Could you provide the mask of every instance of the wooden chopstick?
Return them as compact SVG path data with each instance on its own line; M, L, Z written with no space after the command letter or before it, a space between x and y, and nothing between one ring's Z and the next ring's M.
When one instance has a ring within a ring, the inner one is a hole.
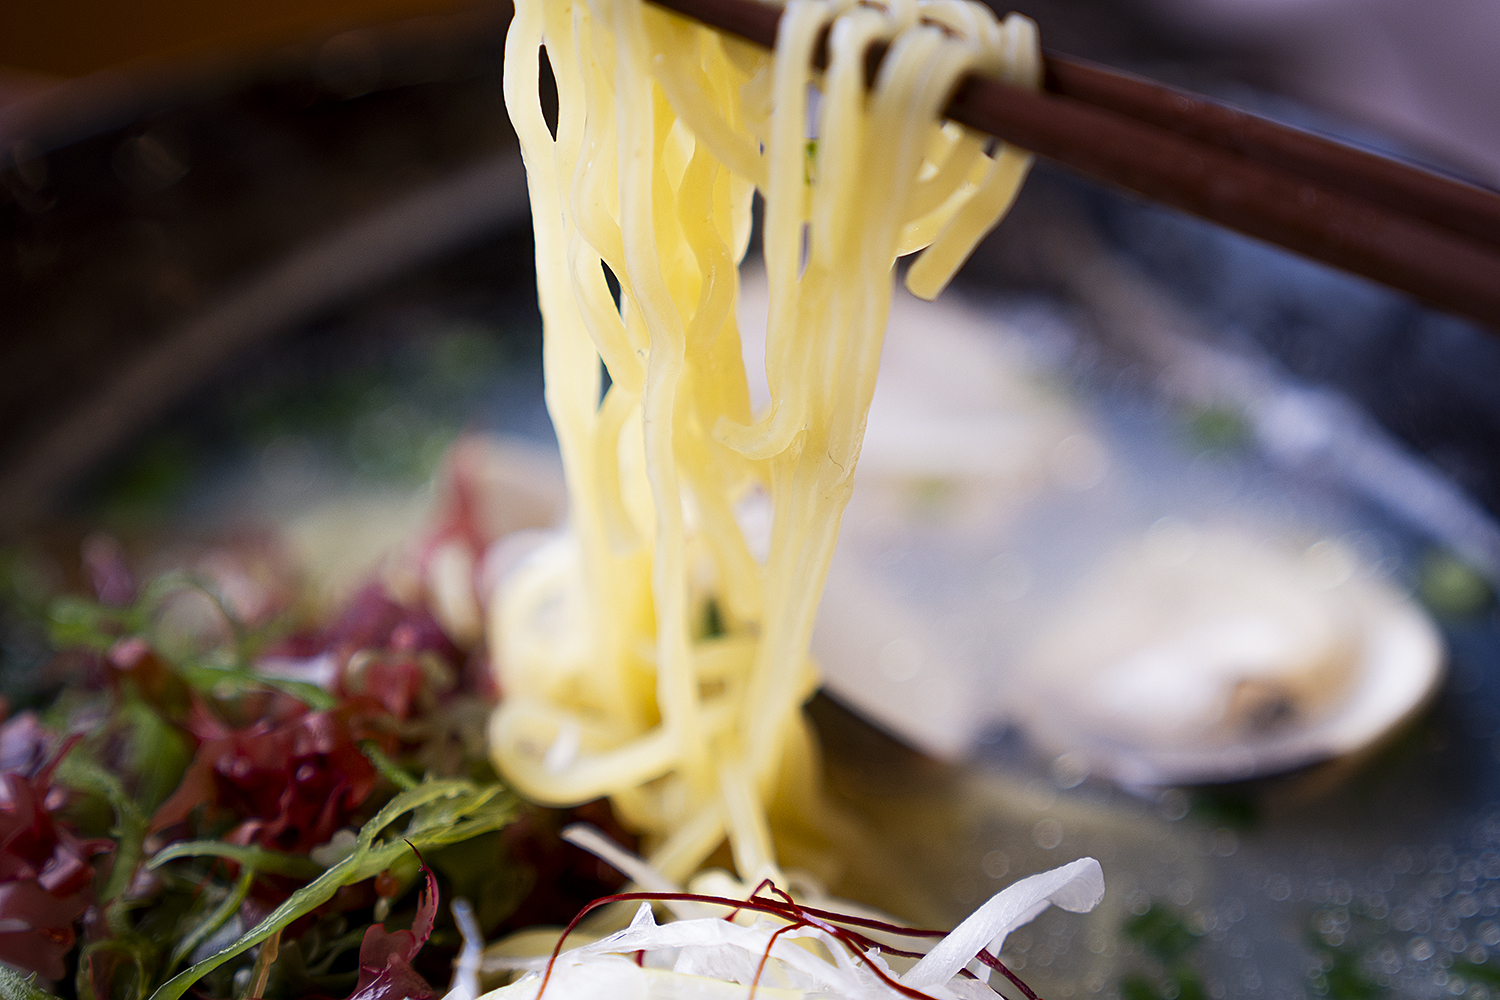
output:
M1284 126L1184 91L1056 53L1044 56L1045 90L1072 97L1296 173L1304 177L1492 244L1500 245L1500 194L1295 128Z
M951 118L1137 194L1413 294L1420 299L1500 327L1500 248L1295 173L1070 97L1028 91L969 76L947 109Z
M1500 195L1163 86L1056 55L1046 58L1046 92L1037 92L972 75L963 79L945 113L948 118L1140 195L1407 292L1430 303L1500 327ZM657 5L765 47L773 47L781 8L754 0L653 0Z

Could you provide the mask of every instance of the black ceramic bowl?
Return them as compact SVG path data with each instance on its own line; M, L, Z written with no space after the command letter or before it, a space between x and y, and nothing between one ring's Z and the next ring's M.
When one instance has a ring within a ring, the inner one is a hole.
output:
M444 442L463 427L499 428L547 439L524 179L499 94L504 16L480 12L322 38L240 66L91 80L0 113L0 323L0 527L15 546L94 529L162 533L212 522L256 476L274 478L308 457L335 479L411 487L428 474ZM1500 511L1500 344L1489 333L1393 294L1039 165L1010 215L959 276L960 295L1067 331L1069 379L1096 398L1170 416L1212 402L1209 387L1179 364L1196 349L1248 361L1279 390L1334 403L1332 443L1286 460L1308 488L1352 496L1391 522L1418 585L1426 552L1457 551L1481 586L1446 625L1454 674L1432 717L1357 782L1296 805L1256 787L1127 793L1099 781L1064 788L1009 732L999 731L960 769L904 752L825 699L815 709L830 744L834 790L883 829L925 887L929 911L956 918L987 887L1090 850L1102 856L1112 888L1107 907L1085 925L1048 919L1013 940L1007 958L1048 996L1326 995L1361 1000L1391 990L1454 995L1500 979L1487 956L1500 942L1499 812L1500 638L1482 582L1500 566L1489 513ZM1134 62L1306 122L1307 112L1243 88L1215 60L1160 44L1113 4L1042 8L1043 32L1062 49ZM23 697L46 640L8 616L2 653L12 697ZM1041 822L1056 822L1059 840L1037 836ZM1354 454L1384 456L1372 466L1343 461Z

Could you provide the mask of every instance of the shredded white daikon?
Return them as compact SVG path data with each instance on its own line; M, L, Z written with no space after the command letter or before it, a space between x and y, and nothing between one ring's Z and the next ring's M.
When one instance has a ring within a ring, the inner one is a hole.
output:
M751 920L727 921L721 916L681 919L668 924L656 924L649 903L642 902L629 927L607 937L561 953L550 969L542 962L515 963L531 970L515 983L486 995L488 1000L596 1000L600 997L692 1000L731 997L742 1000L752 984L758 997L884 1000L904 995L896 985L932 998L995 998L982 968L977 976L963 973L983 948L997 954L1007 935L1052 905L1076 912L1088 911L1102 899L1104 885L1100 865L1089 857L1018 882L990 899L918 961L884 957L877 948L856 956L831 933L819 926L789 926L789 921L758 914Z
M475 1000L480 994L479 975L483 954L483 934L470 904L461 898L453 901L451 910L462 939L462 946L456 960L453 980L448 993L444 995L443 1000Z

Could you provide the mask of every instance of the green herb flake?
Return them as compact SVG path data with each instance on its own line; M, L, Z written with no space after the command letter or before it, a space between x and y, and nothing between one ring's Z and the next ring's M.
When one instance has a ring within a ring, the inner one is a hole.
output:
M1153 905L1143 913L1128 920L1123 929L1128 939L1141 945L1147 953L1165 965L1171 965L1182 961L1197 944L1200 937L1190 929L1179 913L1157 904Z
M1488 583L1474 568L1452 553L1444 551L1428 553L1421 563L1417 589L1419 597L1434 614L1450 620L1463 620L1475 617L1493 602L1494 594Z

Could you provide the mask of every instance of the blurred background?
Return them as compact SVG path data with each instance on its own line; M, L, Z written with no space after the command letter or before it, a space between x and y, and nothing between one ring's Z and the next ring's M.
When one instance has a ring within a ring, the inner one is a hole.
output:
M4 46L0 58L18 90L150 60L198 59L252 54L333 31L422 15L449 14L468 4L431 0L328 0L312 4L272 0L247 10L238 5L164 2L126 5L86 2L51 5L20 5L4 13Z
M1025 12L1041 21L1049 46L1108 61L1200 58L1210 53L1237 66L1246 78L1407 138L1460 169L1491 180L1500 175L1500 128L1493 113L1500 91L1491 59L1500 30L1500 11L1484 0L1194 0L1037 0ZM0 16L0 103L8 103L36 90L98 72L157 63L251 57L311 38L403 18L450 15L477 5L459 0L324 0L314 3L279 0L245 7L218 3L158 2L126 5L75 0L67 3L10 5Z

